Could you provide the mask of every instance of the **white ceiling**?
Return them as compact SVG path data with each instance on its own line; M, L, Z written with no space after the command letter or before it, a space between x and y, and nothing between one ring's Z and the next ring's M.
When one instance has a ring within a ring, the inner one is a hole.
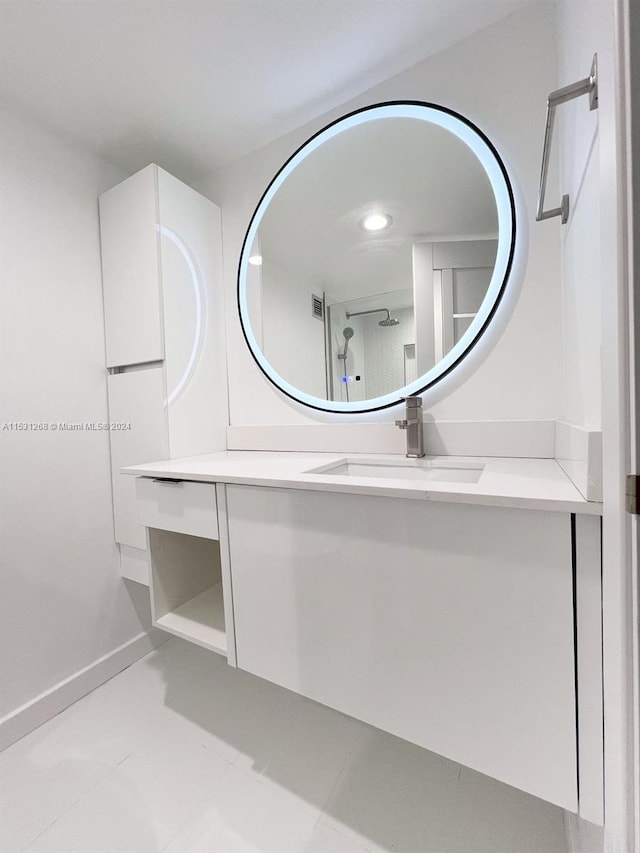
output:
M430 55L528 4L532 0L0 0L0 93L7 102L114 163L132 171L154 160L184 180L193 180L315 118Z

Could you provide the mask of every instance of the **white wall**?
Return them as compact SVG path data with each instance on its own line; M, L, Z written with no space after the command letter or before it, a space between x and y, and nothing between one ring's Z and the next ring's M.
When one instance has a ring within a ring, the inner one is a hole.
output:
M441 420L555 419L560 410L560 360L559 229L554 223L540 226L532 222L536 198L544 122L546 95L557 85L554 6L544 2L532 6L434 56L328 114L203 180L197 187L223 207L231 425L312 423L322 416L300 409L277 393L261 375L247 351L238 321L235 296L237 265L245 230L262 192L281 164L309 135L331 119L354 107L394 98L419 99L448 105L471 118L493 139L521 189L529 218L519 224L529 247L524 284L515 311L500 340L480 368L457 389L431 409L432 415ZM364 416L364 420L393 420L397 413L387 411L376 417Z
M113 537L108 434L104 432L48 431L0 431L2 479L2 593L0 597L0 718L139 634L144 604L120 578L118 554ZM124 176L120 172L3 108L0 158L2 271L2 423L15 422L108 422L97 196Z
M601 335L602 279L608 272L602 268L600 237L601 218L600 193L600 141L598 131L601 110L589 111L587 96L560 107L557 117L557 132L561 163L560 192L552 188L548 196L548 206L557 206L561 194L568 193L570 197L570 217L566 225L560 226L562 261L562 405L560 414L563 420L590 429L599 429L601 425ZM612 34L612 10L610 2L578 2L562 0L559 6L558 25L559 87L587 77L597 44L602 48L603 38L610 39ZM559 219L551 220L558 229Z
M263 350L273 368L296 387L316 397L325 398L327 386L325 356L325 339L324 323L312 314L312 292L322 299L322 290L313 289L308 278L295 269L288 268L279 263L279 258L271 258L263 249L263 263L261 267L261 318Z

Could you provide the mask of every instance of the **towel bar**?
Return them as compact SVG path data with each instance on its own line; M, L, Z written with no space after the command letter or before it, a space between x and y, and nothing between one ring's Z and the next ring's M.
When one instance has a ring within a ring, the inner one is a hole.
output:
M567 223L569 212L569 196L565 194L562 198L560 207L544 210L547 177L555 114L555 108L564 103L586 94L589 95L589 110L596 110L598 105L597 64L597 55L594 55L589 77L550 93L547 103L547 111L540 180L539 187L536 221L542 221L559 215L563 224Z

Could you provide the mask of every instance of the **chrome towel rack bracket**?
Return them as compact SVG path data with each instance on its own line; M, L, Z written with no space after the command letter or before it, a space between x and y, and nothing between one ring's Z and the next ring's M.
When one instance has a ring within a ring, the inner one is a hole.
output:
M562 104L584 95L589 95L589 109L592 111L598 108L597 55L594 55L589 76L573 84L566 86L551 93L548 98L544 141L536 218L536 222L559 216L563 225L568 221L569 211L569 196L566 194L562 196L560 207L544 210L547 178L555 115L556 108Z

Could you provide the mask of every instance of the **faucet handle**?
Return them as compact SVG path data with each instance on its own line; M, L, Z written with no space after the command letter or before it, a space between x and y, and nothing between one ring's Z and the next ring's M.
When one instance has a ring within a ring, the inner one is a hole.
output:
M405 419L401 420L395 420L395 425L400 428L403 429L407 429L409 425L409 422Z

